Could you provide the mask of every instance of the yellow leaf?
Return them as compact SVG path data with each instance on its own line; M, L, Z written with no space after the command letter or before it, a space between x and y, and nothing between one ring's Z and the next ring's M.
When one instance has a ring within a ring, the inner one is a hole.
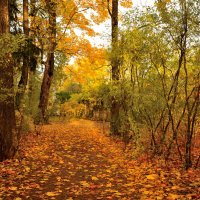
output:
M23 200L19 197L18 197L13 200Z
M16 187L10 187L10 190L15 191L19 188Z
M170 200L173 200L180 199L180 195L174 194L169 194L168 197Z
M105 186L108 187L112 187L112 183L109 183Z
M143 191L143 194L147 195L151 192L148 191Z
M62 160L59 161L60 164L64 164L64 161Z
M30 168L29 167L25 167L25 171L28 172L30 172Z
M128 192L135 192L137 190L133 188L132 188L128 190L130 191Z
M175 190L180 189L180 187L178 186L174 186L170 189Z
M96 181L100 180L98 178L93 176L92 179L92 180Z
M57 193L53 192L47 192L46 195L51 197L59 195Z
M154 180L158 178L158 175L156 174L149 174L151 175L147 175L146 178L150 180Z
M117 196L121 196L122 194L120 192L116 191L115 194Z
M85 181L80 181L81 185L84 187L89 187L91 185Z
M125 184L126 187L131 187L135 184L132 182Z

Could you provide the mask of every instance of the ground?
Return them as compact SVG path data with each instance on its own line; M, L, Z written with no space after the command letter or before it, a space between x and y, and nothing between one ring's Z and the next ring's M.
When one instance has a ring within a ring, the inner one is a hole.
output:
M151 162L147 160L134 160L127 157L121 145L107 135L103 129L101 123L83 120L74 120L69 122L59 122L43 126L39 136L33 133L23 137L20 148L20 158L13 160L7 160L0 164L0 200L9 200L13 199L18 200L24 199L35 200L55 199L62 200L84 200L103 199L101 200L112 199L129 200L145 199L149 200L154 199L200 199L200 184L199 169L186 171L175 168L162 167L161 161L157 162Z

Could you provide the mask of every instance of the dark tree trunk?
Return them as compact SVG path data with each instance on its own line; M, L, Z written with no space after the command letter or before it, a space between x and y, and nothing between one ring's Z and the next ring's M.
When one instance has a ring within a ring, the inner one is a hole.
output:
M15 154L17 150L18 142L17 143L16 126L15 118L14 103L14 98L13 77L13 68L11 54L6 53L3 57L0 58L0 70L1 68L0 77L0 161L1 161L12 158ZM0 0L0 37L4 34L9 33L9 25L8 4L8 0Z
M18 91L16 95L16 105L19 109L22 100L24 96L25 90L26 92L26 88L28 81L28 76L29 58L29 47L24 51L23 60L22 71L21 78L18 85ZM23 26L24 34L26 37L28 42L29 36L29 23L28 6L28 0L23 0Z
M112 11L111 15L112 29L112 57L111 61L112 71L112 78L113 84L117 84L117 83L119 80L119 74L120 76L119 67L119 61L117 53L118 45L118 0L113 0L112 3ZM115 96L112 97L111 110L111 134L114 135L120 135L119 130L119 115L120 105Z
M40 98L39 109L42 116L42 118L46 123L47 121L47 117L46 112L48 104L49 94L52 80L53 76L54 66L54 53L48 53L47 58L46 64L45 65L45 69L44 73L43 80L41 88Z
M43 79L40 96L39 111L41 115L44 122L47 122L47 116L46 112L48 104L50 89L54 71L54 53L56 46L56 4L52 1L46 1L49 15L49 47L47 55L47 60L45 65L45 69Z

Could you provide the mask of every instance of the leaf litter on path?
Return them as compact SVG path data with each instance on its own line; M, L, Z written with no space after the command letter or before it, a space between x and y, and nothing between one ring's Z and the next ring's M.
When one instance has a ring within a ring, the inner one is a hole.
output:
M127 160L121 147L110 138L101 132L99 125L95 122L83 120L75 120L67 123L56 123L44 126L41 135L37 137L33 134L27 135L23 140L21 146L23 155L22 160L13 160L0 163L0 200L23 199L43 200L48 199L70 200L73 199L83 200L98 199L118 199L122 200L153 199L196 199L200 198L200 180L194 171L182 174L176 169L169 171L146 162L141 163L136 160Z

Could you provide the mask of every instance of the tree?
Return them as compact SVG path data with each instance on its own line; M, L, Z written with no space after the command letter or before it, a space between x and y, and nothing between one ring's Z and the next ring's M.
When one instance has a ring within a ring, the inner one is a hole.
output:
M38 29L37 25L36 20L37 11L39 10L36 6L36 0L30 0L30 29L28 45L29 63L29 67L28 94L28 101L29 113L30 115L37 114L34 112L37 112L36 105L36 103L38 108L38 104L39 98L38 101L33 101L33 99L37 99L35 97L35 91L36 87L33 86L36 84L35 80L36 80L38 75L37 71L37 67L39 63L39 57L41 54L41 61L43 58L43 47L37 44L37 39L40 38L40 37L37 31Z
M18 143L17 139L16 130L15 113L14 106L14 99L13 76L13 69L11 53L10 54L9 49L5 49L7 50L4 50L4 55L0 57L0 67L1 71L0 76L0 161L11 158L14 156L17 150ZM9 41L9 23L8 4L8 0L0 0L0 30L1 42L5 42L4 47L6 47Z
M46 111L48 104L49 94L52 80L54 71L54 67L55 57L54 55L56 47L56 3L53 1L46 1L47 11L48 9L49 21L49 43L47 55L47 59L45 64L45 68L42 85L41 88L40 98L39 107L39 111L44 121L47 121Z
M119 69L119 61L117 53L118 45L118 0L113 0L112 3L112 11L110 11L112 27L112 55L111 59L112 75L112 79L113 85L117 84L118 83L120 74ZM111 108L111 134L116 135L120 135L119 128L119 118L120 106L118 101L115 96L112 97Z
M28 8L29 8L28 4L28 0L23 0L23 28L24 34L26 38L26 42L27 42L26 48L23 53L23 61L21 78L18 85L18 91L16 95L16 106L19 108L20 105L24 95L28 81L29 63L29 43L29 15Z
M198 70L190 71L190 68L196 69L195 64L191 64L190 57L193 57L191 52L195 52L196 46L200 44L196 36L198 27L196 23L199 19L199 12L196 12L198 8L198 2L196 1L186 0L170 2L171 3L160 0L157 6L163 21L167 26L166 27L171 36L172 42L176 48L178 52L178 63L177 68L175 72L174 79L170 88L167 105L169 111L170 123L172 126L173 135L168 146L168 151L167 156L170 154L172 146L175 141L177 145L178 132L179 128L182 124L184 122L186 126L185 137L186 135L184 158L185 156L185 163L184 163L186 170L192 166L192 146L194 134L194 129L198 114L199 106L199 90L200 92L199 74L200 72ZM175 105L179 103L179 99L178 99L180 90L183 93L181 97L184 98L182 111L180 116L177 121L177 116L173 113L174 111ZM181 78L185 82L181 86ZM182 157L181 151L179 150L180 157ZM173 25L174 21L176 21L176 26ZM174 20L172 22L172 16ZM170 102L170 98L173 100ZM194 74L192 73L197 72Z

